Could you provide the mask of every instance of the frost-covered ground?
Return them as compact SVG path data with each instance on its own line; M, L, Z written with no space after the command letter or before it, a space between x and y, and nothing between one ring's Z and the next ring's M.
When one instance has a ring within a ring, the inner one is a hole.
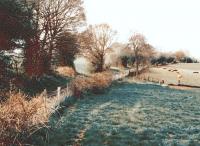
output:
M136 146L138 145L143 146L182 145L200 145L200 91L180 91L153 85L121 83L114 85L109 92L102 95L89 95L84 99L78 100L71 106L66 108L61 112L60 116L56 115L51 118L51 127L48 131L47 135L43 133L36 133L33 140L36 145L61 146L106 146ZM40 139L42 135L44 139Z

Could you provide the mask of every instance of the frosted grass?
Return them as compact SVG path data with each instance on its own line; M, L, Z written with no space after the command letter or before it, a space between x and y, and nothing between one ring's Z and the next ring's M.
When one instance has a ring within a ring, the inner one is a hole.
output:
M200 91L182 91L165 88L153 85L134 84L122 83L113 86L109 92L103 95L89 95L84 99L76 101L75 104L70 107L64 109L61 116L53 116L51 119L51 124L52 130L49 131L48 140L42 142L41 138L37 134L35 139L36 145L40 145L59 146L63 145L70 146L76 145L91 146L129 146L142 145L151 146L164 145L168 146L175 145L200 145ZM44 137L44 132L39 135Z

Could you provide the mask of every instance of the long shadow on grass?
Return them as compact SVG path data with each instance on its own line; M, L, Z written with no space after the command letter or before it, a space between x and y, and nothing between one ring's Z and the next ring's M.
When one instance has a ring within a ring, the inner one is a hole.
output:
M153 85L140 85L134 84L123 83L119 84L115 84L108 93L100 95L89 95L85 98L77 101L72 101L72 105L65 108L60 116L56 115L52 116L50 121L51 129L48 130L48 135L46 136L46 132L42 131L36 135L33 139L36 145L61 146L79 145L88 146L100 146L104 145L111 146L145 145L149 146L166 145L177 145L181 144L190 145L188 144L198 145L198 140L200 140L200 129L198 120L200 119L200 98L198 92L192 92L173 90Z

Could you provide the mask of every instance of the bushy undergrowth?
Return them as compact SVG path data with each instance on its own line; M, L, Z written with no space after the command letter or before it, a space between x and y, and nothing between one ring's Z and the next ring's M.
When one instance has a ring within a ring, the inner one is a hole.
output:
M56 71L61 75L69 77L75 77L76 73L74 69L70 67L64 66L66 67L58 67Z
M27 140L27 136L31 134L32 132L36 131L45 125L45 124L48 120L49 116L51 115L49 110L46 109L48 108L43 96L42 95L34 98L31 100L27 101L27 96L21 93L11 93L8 99L5 103L0 104L0 145L20 145L25 142L23 139Z
M80 97L84 93L90 91L88 92L97 93L103 92L102 91L110 86L112 82L112 74L109 72L103 72L101 73L97 73L93 74L90 76L89 77L81 76L76 77L70 84L71 89L75 97Z
M6 93L10 91L10 90L14 91L18 91L20 90L26 94L30 96L35 96L39 94L44 91L45 88L48 92L50 92L55 91L59 86L63 87L64 86L69 82L70 82L71 78L69 77L65 77L61 75L54 72L36 79L34 78L29 78L26 76L22 74L20 74L17 76L13 73L10 72L6 77L1 80L0 78L0 101L7 99L8 97Z

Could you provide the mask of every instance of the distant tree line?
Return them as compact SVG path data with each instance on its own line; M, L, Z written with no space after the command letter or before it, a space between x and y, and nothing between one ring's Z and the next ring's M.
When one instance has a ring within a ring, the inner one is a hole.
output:
M187 55L185 52L181 51L177 51L173 53L163 53L156 50L152 45L148 43L144 35L143 35L139 33L136 33L131 36L130 37L127 43L123 44L117 43L113 43L116 45L112 45L106 48L109 50L104 53L104 57L107 54L113 54L109 56L111 56L111 60L112 60L110 65L117 66L122 66L125 68L135 68L136 70L136 74L137 76L139 72L138 72L140 68L147 68L151 66L152 65L163 65L179 63L198 63L198 60ZM93 54L95 55L93 56L99 55L99 51L94 50ZM115 49L120 49L120 54L118 50L118 53L111 53L117 50ZM90 59L93 60L92 57L87 54L86 56L89 56ZM98 60L97 62L102 62ZM88 40L92 40L91 38ZM94 62L94 64L98 64L96 63ZM88 42L90 41L85 41ZM95 47L90 47L93 48Z
M168 64L183 63L198 63L198 60L189 56L188 56L182 51L177 51L177 52L169 54L165 54L167 53L163 54L163 53L157 56L154 56L151 60L151 64L154 65L164 65Z

